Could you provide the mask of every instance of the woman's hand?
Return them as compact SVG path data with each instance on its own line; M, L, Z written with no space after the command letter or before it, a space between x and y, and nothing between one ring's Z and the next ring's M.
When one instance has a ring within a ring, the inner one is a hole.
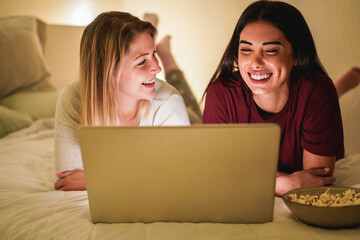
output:
M336 179L333 177L333 173L335 166L336 156L322 156L311 153L304 149L303 152L303 169L305 170L295 172L291 174L284 173L282 172L278 172L276 182L276 187L275 192L277 196L281 196L287 192L294 189L298 188L307 187L315 187L329 185L333 185Z
M275 192L277 196L281 196L287 192L294 189L298 188L307 187L315 187L319 186L332 185L336 180L334 176L329 176L330 168L311 168L313 169L308 169L300 171L295 172L290 174L279 173L276 180L276 187Z
M59 172L57 175L61 178L55 182L55 188L56 190L69 191L75 191L86 190L85 176L83 170L70 170L72 171Z

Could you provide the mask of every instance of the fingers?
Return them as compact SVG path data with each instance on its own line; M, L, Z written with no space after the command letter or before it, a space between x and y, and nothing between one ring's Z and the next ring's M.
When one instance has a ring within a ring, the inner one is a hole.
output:
M62 190L64 191L66 187L65 186L67 181L66 177L73 174L77 171L79 170L72 170L70 171L59 172L58 171L57 176L61 178L57 180L54 185L55 190Z
M80 170L68 170L70 171L58 172L57 175L58 177L63 178L72 174Z
M333 185L335 183L336 179L337 178L330 176L332 177L322 177L323 186L329 185Z
M73 171L68 171L57 173L57 175L61 178L55 182L54 186L56 190L69 191L87 190L86 189L86 185L84 172L81 170L71 170Z
M64 186L64 182L63 179L60 179L56 181L54 185L55 190L62 190L60 189Z
M310 169L304 170L311 174L317 176L325 176L329 174L330 170L330 168L314 168Z

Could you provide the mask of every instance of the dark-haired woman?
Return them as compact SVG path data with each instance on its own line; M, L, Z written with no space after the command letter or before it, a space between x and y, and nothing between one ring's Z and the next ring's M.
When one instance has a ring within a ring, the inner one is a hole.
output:
M301 13L294 7L286 3L278 1L257 1L248 6L240 17L230 41L217 69L210 82L205 92L206 96L203 118L203 123L278 123L281 128L281 142L280 146L278 171L276 183L276 195L281 195L292 189L300 187L331 185L336 181L333 175L335 161L344 156L343 132L341 116L336 89L332 81L327 75L318 58L313 38L306 22ZM262 142L257 145L261 149Z

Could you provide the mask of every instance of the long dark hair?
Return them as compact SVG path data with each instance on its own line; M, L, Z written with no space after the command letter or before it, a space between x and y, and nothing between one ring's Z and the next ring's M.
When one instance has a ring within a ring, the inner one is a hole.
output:
M300 11L291 5L280 1L260 0L249 5L243 12L238 21L230 41L217 68L205 90L203 97L211 84L218 78L220 77L224 79L241 79L240 72L235 70L238 62L238 56L239 40L240 34L247 24L258 21L265 21L270 23L282 31L285 37L291 44L295 58L297 59L297 65L293 67L290 77L292 81L297 79L301 76L308 74L312 75L318 73L322 73L327 74L318 57L313 38L309 28L303 16Z

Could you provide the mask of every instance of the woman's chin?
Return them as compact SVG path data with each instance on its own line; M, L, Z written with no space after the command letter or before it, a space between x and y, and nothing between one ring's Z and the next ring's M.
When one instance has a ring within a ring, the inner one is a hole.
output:
M155 89L154 91L146 95L148 96L144 96L143 100L144 99L145 100L149 100L149 101L153 99L156 95Z

